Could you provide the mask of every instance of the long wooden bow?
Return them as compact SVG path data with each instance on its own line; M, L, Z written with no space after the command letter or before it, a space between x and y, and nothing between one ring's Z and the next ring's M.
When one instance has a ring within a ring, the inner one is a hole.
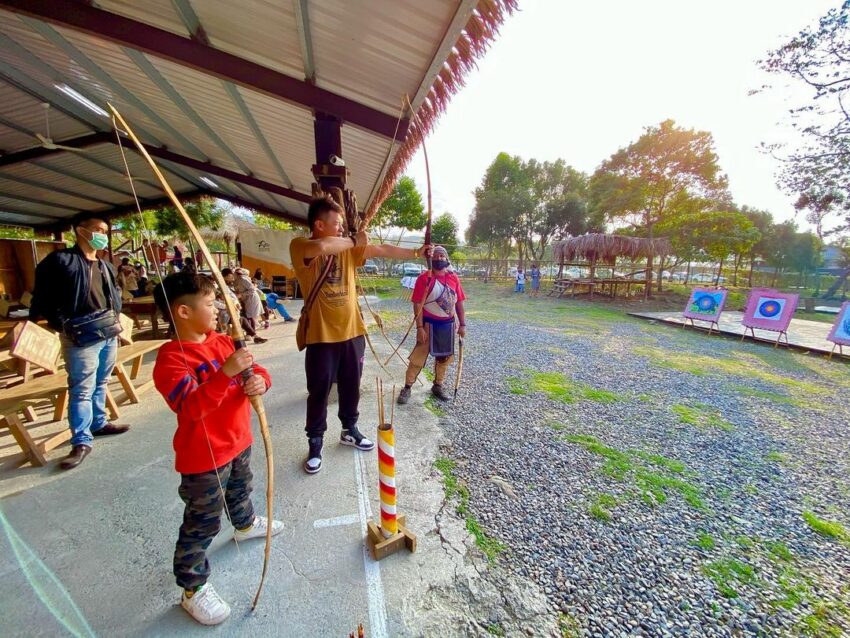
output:
M222 293L223 300L231 317L231 337L237 350L246 347L245 335L238 320L239 312L228 292L228 287L203 238L157 166L129 125L115 108L109 103L109 108L126 133L136 146L139 152L147 161L163 188L189 228L190 233L197 243ZM273 516L273 492L274 480L272 444L262 396L250 396L249 400L258 418L266 455L267 469L267 483L266 492L268 524L267 528L264 560L260 582L252 604L252 611L257 607L267 571L270 556ZM251 367L242 372L243 381L254 374Z

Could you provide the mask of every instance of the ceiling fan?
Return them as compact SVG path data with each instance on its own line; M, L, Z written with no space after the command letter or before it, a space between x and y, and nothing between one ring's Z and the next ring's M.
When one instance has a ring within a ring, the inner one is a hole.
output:
M48 150L59 150L84 153L84 149L72 147L54 143L50 135L49 110L51 105L45 102L41 105L44 107L46 131L46 136L36 132L35 136L40 142L42 147Z

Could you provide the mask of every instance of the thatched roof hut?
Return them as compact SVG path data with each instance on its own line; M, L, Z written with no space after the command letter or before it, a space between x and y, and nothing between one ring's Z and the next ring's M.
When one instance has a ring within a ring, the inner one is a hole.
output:
M646 258L671 253L671 246L668 240L664 238L655 238L651 239L618 235L595 233L591 233L558 242L553 245L553 252L556 261L561 264L573 262L577 257L581 261L610 263L614 263L617 257L626 257L631 259Z

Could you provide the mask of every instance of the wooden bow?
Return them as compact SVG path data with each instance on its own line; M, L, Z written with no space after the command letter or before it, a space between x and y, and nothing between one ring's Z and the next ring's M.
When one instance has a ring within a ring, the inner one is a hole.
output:
M239 312L228 292L228 287L205 242L197 228L144 146L118 111L109 103L109 108L123 129L136 146L139 152L149 164L164 190L188 226L191 235L197 243L222 293L223 301L231 318L231 337L237 350L246 347L245 335L239 321ZM252 611L257 607L267 571L270 554L273 517L273 487L274 483L273 460L273 452L268 423L262 398L255 395L248 398L257 416L265 449L267 466L267 481L266 494L268 523L266 537L264 560L260 582L252 604ZM243 381L255 374L250 367L241 373Z

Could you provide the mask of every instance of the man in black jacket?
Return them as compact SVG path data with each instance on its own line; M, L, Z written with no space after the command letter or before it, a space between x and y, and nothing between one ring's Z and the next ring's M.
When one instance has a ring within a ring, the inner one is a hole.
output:
M90 216L82 216L75 219L74 226L77 241L74 247L53 252L38 264L30 316L32 320L44 316L52 328L60 332L69 386L69 403L68 416L71 433L72 452L59 464L64 469L76 468L91 451L94 436L126 433L130 426L109 423L106 411L107 385L115 364L118 345L116 333L121 329L112 323L111 317L117 318L121 310L121 295L113 265L97 257L97 251L108 247L107 225L103 220ZM82 328L77 324L92 318Z

